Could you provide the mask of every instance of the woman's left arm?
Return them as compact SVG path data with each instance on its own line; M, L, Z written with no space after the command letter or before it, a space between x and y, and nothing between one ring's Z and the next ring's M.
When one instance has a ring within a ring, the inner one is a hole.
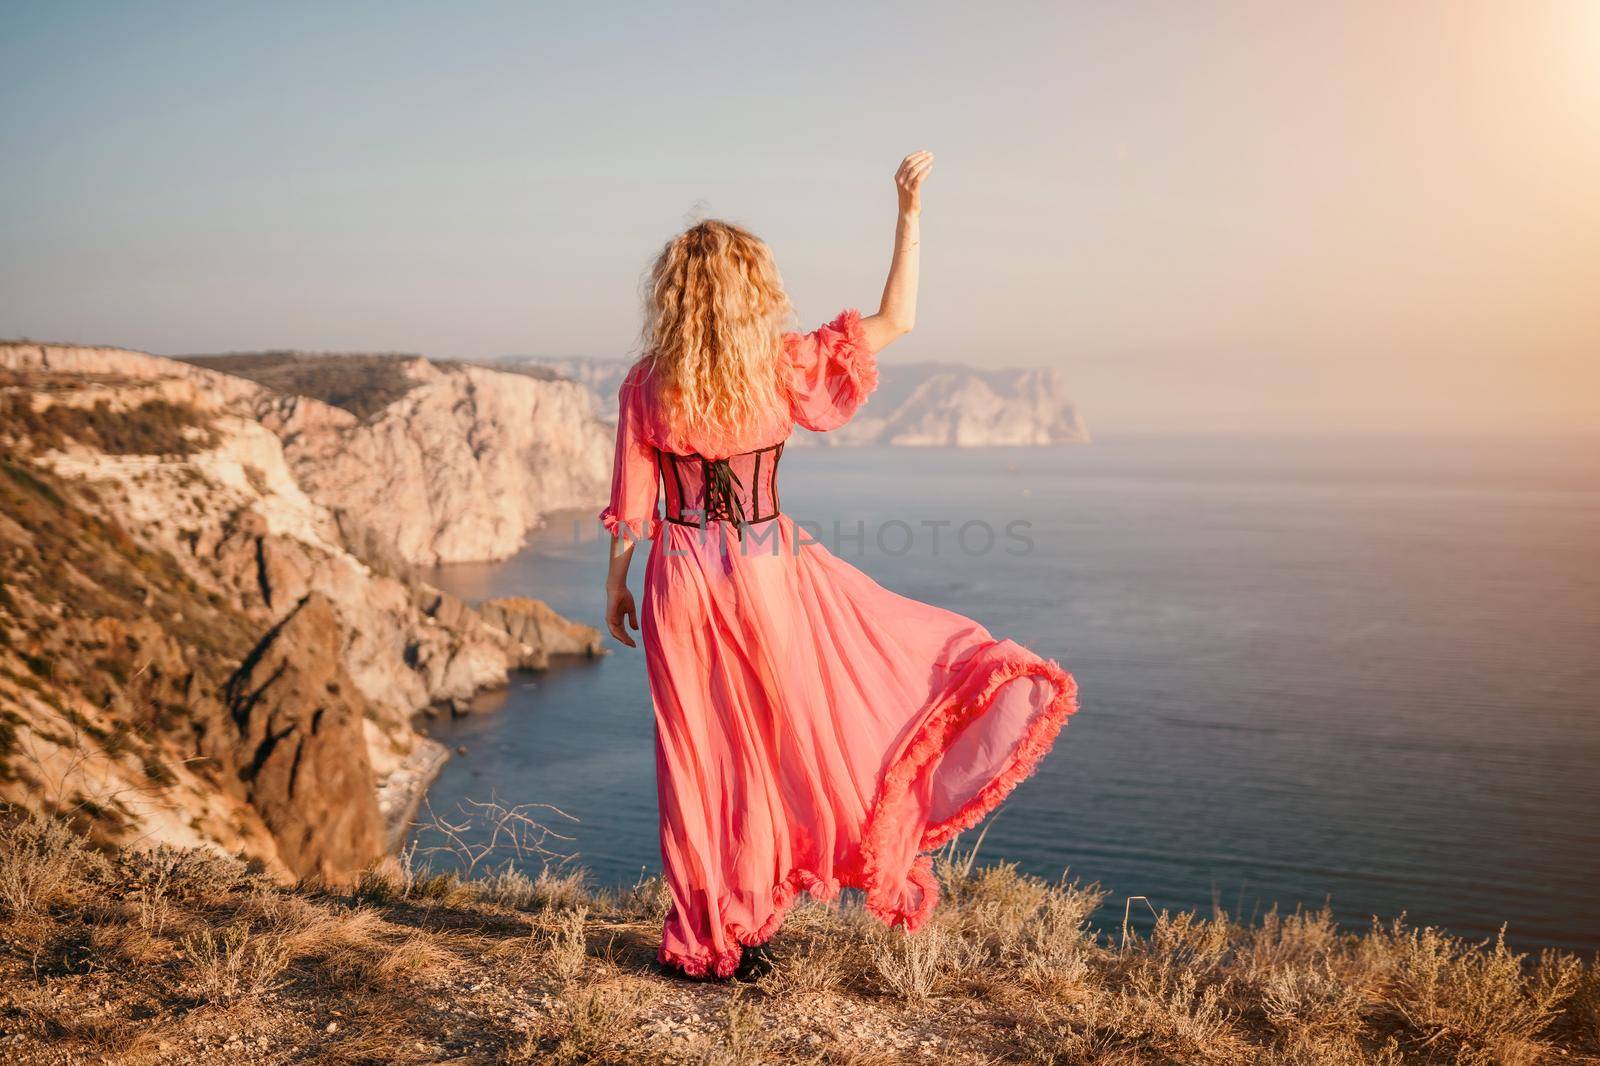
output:
M911 330L915 323L919 282L921 187L932 167L934 159L932 152L920 151L908 155L901 163L895 175L898 200L898 213L893 257L878 312L860 320L867 342L873 352L879 351Z
M605 617L609 631L622 645L636 647L624 621L637 633L639 625L634 599L627 587L627 578L636 540L656 537L659 531L658 492L654 451L645 438L641 423L639 369L631 370L619 388L614 467L610 503L599 515L601 522L612 537L611 557L605 582Z
M634 598L627 586L627 579L635 544L631 539L613 536L611 556L605 584L606 606L606 622L611 635L628 647L636 647L635 642L626 631L629 625L635 633L639 630L639 626Z

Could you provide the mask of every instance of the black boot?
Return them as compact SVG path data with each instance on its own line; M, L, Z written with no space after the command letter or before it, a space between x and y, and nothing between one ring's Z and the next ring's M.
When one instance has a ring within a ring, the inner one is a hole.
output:
M774 967L774 959L769 945L764 943L759 945L744 947L740 963L734 974L735 981L754 981L771 973Z

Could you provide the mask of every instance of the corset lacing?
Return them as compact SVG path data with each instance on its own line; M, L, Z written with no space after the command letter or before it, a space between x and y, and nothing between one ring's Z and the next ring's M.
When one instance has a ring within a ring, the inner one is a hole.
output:
M712 522L723 521L733 525L741 542L745 526L777 518L779 509L775 469L784 447L781 442L773 446L724 458L712 459L696 454L686 455L663 451L657 451L659 469L666 491L666 520L681 525L705 528ZM698 497L699 507L689 504Z
M704 461L706 485L705 518L707 522L720 520L732 522L738 525L741 538L744 516L740 508L739 490L744 487L727 458Z

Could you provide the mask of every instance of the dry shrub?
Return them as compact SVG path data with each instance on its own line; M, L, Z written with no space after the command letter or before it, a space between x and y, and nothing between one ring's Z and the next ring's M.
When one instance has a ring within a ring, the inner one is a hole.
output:
M506 870L472 880L414 872L409 860L386 860L367 871L351 898L311 886L278 888L238 862L202 852L125 852L104 861L79 838L44 822L0 822L0 933L15 943L0 1000L22 1062L54 1041L69 1056L148 1062L224 1030L286 1024L304 1044L299 1017L337 1000L342 1026L299 1050L323 1061L675 1061L738 1064L798 1056L820 1062L905 1061L886 1036L911 1024L953 1042L934 1061L1024 1061L1111 1066L1157 1063L1323 1066L1577 1062L1600 1049L1600 970L1558 953L1532 959L1509 952L1502 941L1474 944L1397 924L1351 934L1325 909L1235 925L1224 916L1160 915L1151 934L1117 943L1096 937L1086 925L1105 897L1098 887L1039 881L1006 864L979 869L971 855L939 860L947 898L922 932L910 935L883 927L850 891L834 905L805 899L792 910L772 947L775 969L754 985L690 985L662 980L647 968L647 949L670 898L657 878L614 893L588 893L581 873L558 865L534 877ZM459 977L464 1028L438 1024L439 979ZM696 1037L672 1039L664 1017L688 1005L701 1013ZM810 1029L806 1043L784 1044L767 1023L775 1017ZM848 1026L828 1008L853 1003ZM154 1050L140 1032L157 1032L168 1047ZM774 997L763 1019L752 996ZM507 991L528 1001L502 1012Z
M875 924L881 924L865 912L863 897L855 893L845 892L830 901L818 900L807 892L798 896L784 919L780 933L818 934L836 931L844 924L858 920Z
M394 856L385 856L359 875L351 891L352 896L361 901L380 905L412 895L415 886L415 874L409 862Z
M951 928L985 950L991 958L1000 959L1015 955L1026 928L1048 898L1050 887L1040 879L1020 874L1014 863L998 863L961 876L953 867L946 869L945 908Z
M454 872L419 876L414 881L407 894L408 898L432 902L450 908L462 907L478 901L480 893L478 883L464 880Z
M1174 1063L1228 1066L1251 1062L1278 1063L1280 1059L1261 1056L1233 1030L1231 1017L1223 1004L1225 990L1218 986L1202 986L1191 976L1183 976L1158 999L1126 989L1086 998L1070 1015L1040 1004L1037 1015L1016 1030L1019 1048L1026 1060L1046 1063L1131 1066L1148 1063Z
M727 998L724 1008L720 1034L722 1050L736 1063L745 1063L757 1060L770 1048L771 1038L760 1010L748 1002L741 990L736 990Z
M754 986L765 995L780 996L844 991L852 986L870 992L877 991L877 968L874 956L885 929L856 902L821 902L805 896L788 914L780 933L769 944L773 966Z
M890 935L900 935L898 931L889 930L866 910L860 900L843 900L830 905L808 900L791 910L777 937L771 942L775 951L781 952L787 944L812 943L829 946L837 953L841 985L845 990L870 995L881 994L876 957L881 943Z
M653 925L664 921L671 908L672 900L670 890L664 878L657 875L640 880L617 896L616 908L621 917Z
M590 897L587 880L587 871L580 868L559 869L547 866L531 882L531 893L527 908L541 910L567 910L586 908Z
M573 908L585 904L595 895L589 891L587 871L579 868L546 864L535 877L530 877L509 865L472 882L481 901L513 909L532 911ZM624 893L620 898L626 902L630 894Z
M238 895L278 891L277 886L269 879L239 859L200 849L180 849L164 845L157 848L123 851L117 858L118 871L122 881L165 901L213 903L227 900Z
M982 842L981 838L965 852L948 847L936 860L936 869L945 889L940 919L964 941L971 959L969 984L986 998L1006 997L1020 985L1043 994L1066 997L1080 996L1090 971L1089 959L1096 945L1087 928L1087 921L1103 902L1106 894L1100 887L1067 880L1065 875L1054 884L1020 873L1015 863L1000 863L978 868L976 858Z
M605 987L582 988L574 986L557 1004L560 1038L546 1061L559 1062L637 1062L637 1056L627 1054L627 1045L638 1034L640 1017L644 1008L643 995L636 989Z
M286 936L295 936L337 921L344 916L338 916L302 896L280 891L268 890L246 896L237 905L235 913L238 918Z
M758 987L764 994L775 996L808 995L838 991L843 987L846 975L846 951L842 946L827 939L812 939L799 946L775 949L774 968L759 980Z
M1203 977L1218 973L1230 949L1232 928L1224 915L1218 914L1205 919L1190 911L1174 915L1162 911L1148 940L1134 956L1148 961L1165 970L1180 970Z
M291 962L316 960L306 971L335 985L358 988L404 970L400 964L385 967L382 962L392 949L383 939L388 927L379 911L363 906L322 906L298 894L269 889L246 897L237 907L236 917L279 939Z
M479 901L513 909L527 909L534 905L537 894L534 880L514 869L508 867L482 878L477 883Z
M923 1002L946 990L980 961L979 951L940 925L930 924L913 935L893 929L876 936L871 956L873 967L872 978L878 992L908 1002Z
M1096 886L1085 887L1064 881L1050 887L1039 910L1024 926L1016 960L1024 983L1039 992L1058 997L1081 996L1091 974L1090 959L1096 948L1095 938L1088 930L1089 917L1101 906L1105 893Z
M1126 1045L1117 1033L1101 1026L1099 1014L1092 1012L1073 1021L1052 1010L1029 1019L1027 1024L1018 1026L1015 1034L1016 1052L1022 1061L1050 1066L1140 1066L1149 1061L1134 1048Z
M161 1062L158 1055L159 1037L154 1034L147 1023L136 1022L114 1013L78 1014L60 1019L63 1042L77 1042L87 1053L79 1056L69 1054L58 1061L128 1064ZM23 1062L23 1059L3 1059L8 1062Z
M1176 1061L1202 1063L1235 1063L1248 1056L1248 1046L1234 1029L1234 1015L1226 1006L1228 985L1204 983L1197 973L1181 972L1167 974L1161 981L1138 988L1124 988L1108 998L1108 1008L1099 1027L1102 1035L1113 1036L1127 1044L1151 1048Z
M521 981L550 980L563 983L572 981L584 974L588 961L588 907L581 906L574 910L560 912L547 916L532 928L528 936L499 942L487 950L487 955L503 961L513 976Z
M1389 963L1364 939L1340 930L1329 907L1311 911L1298 911L1286 916L1270 911L1256 928L1238 930L1229 970L1240 979L1235 998L1242 1010L1260 1017L1274 1037L1274 1054L1287 1063L1342 1063L1364 1061L1360 1044L1370 1033L1368 1014Z
M1233 1062L1243 1055L1247 1046L1235 1025L1235 1012L1228 1006L1235 979L1223 970L1229 953L1231 927L1222 914L1206 919L1187 912L1175 916L1163 911L1148 941L1133 939L1123 945L1111 970L1115 977L1112 994L1098 1001L1102 1007L1092 1030L1096 1035L1113 1036L1127 1045L1148 1047L1180 1061L1207 1062Z
M140 928L154 934L161 934L173 918L172 896L175 877L181 868L183 852L164 847L150 852L126 852L119 856L118 865L123 884L122 896L136 907L136 920Z
M1567 1017L1568 1026L1578 1042L1595 1052L1600 1052L1600 957L1597 957L1585 970L1568 1006Z
M1357 939L1339 929L1330 908L1324 907L1315 911L1298 910L1286 917L1273 910L1262 917L1260 925L1248 931L1235 951L1244 977L1250 980L1263 979L1277 971L1315 964L1331 958Z
M1308 1061L1358 1061L1360 1040L1367 1029L1363 1017L1367 1002L1364 990L1339 977L1326 961L1320 964L1293 966L1273 971L1259 987L1260 1005L1268 1025L1278 1037L1277 1044L1285 1058L1299 1058Z
M1030 952L1025 956L1019 972L1020 979L1028 989L1054 999L1079 999L1088 994L1088 988L1092 981L1091 956L1086 948L1055 948L1048 952Z
M305 929L291 939L297 954L321 957L320 975L335 986L358 992L376 988L395 989L411 983L441 980L457 974L466 964L451 948L452 938L445 934L413 930L393 940L384 935L392 932L377 912L363 908Z
M572 910L560 912L551 924L537 933L544 964L551 974L561 980L571 980L581 975L587 963L587 939L586 928L588 908L581 905Z
M1525 966L1526 956L1512 953L1504 943L1504 929L1493 943L1470 944L1430 928L1406 931L1397 922L1387 933L1375 932L1374 937L1384 937L1395 961L1391 983L1385 997L1389 1009L1414 1034L1419 1045L1452 1052L1457 1062L1475 1064L1535 1062L1542 1056L1546 1032L1579 987L1583 968L1574 957L1546 952L1530 970Z
M489 874L466 879L454 872L436 873L414 866L414 856L408 853L401 857L386 857L358 876L352 895L361 900L379 905L403 899L430 901L449 907L460 907L479 902L520 910L569 909L586 903L591 898L585 869L547 865L533 878L508 865Z
M293 959L283 937L270 933L254 933L246 923L236 923L215 933L208 929L184 938L182 944L187 967L182 983L182 990L194 998L209 1002L222 1002L255 998L280 986L280 978Z
M19 817L9 812L2 812L7 821L0 825L0 908L10 915L35 915L88 897L95 883L104 880L111 866L104 857L89 847L86 838L74 832L64 821L34 814Z

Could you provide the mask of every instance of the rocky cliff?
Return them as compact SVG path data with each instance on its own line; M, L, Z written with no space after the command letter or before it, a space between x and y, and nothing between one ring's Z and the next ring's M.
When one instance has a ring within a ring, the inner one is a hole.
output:
M1063 375L1053 368L982 370L954 363L881 364L879 387L862 411L847 425L826 435L797 431L795 442L833 445L952 446L1045 445L1088 442L1090 435L1070 396ZM536 366L571 378L591 390L597 415L615 420L617 390L629 365L618 361L513 357L505 362L511 365Z
M545 375L500 372L479 366L431 362L420 357L268 353L252 355L193 357L188 362L249 377L272 390L257 403L256 417L282 439L289 464L305 490L333 513L347 534L392 545L404 561L421 564L502 559L518 551L527 533L554 509L599 507L609 491L611 429L593 414L590 396L579 384Z
M541 601L524 597L510 597L484 601L475 608L485 622L506 632L526 652L514 665L527 669L547 668L550 655L576 655L591 657L601 654L600 634L594 628L567 620Z
M247 799L274 836L282 860L297 876L336 880L382 856L387 838L377 802L376 780L364 736L365 705L340 656L341 634L335 609L323 593L311 593L261 640L224 687L225 703L239 734L239 773Z
M580 357L549 357L509 356L488 365L500 368L544 371L577 382L586 388L591 395L596 415L614 422L617 414L618 390L632 363L624 360L593 359Z
M956 446L1046 445L1087 442L1090 436L1068 393L1063 374L1052 368L983 371L953 364L923 363L883 367L878 390L850 423L828 434L808 435L818 443L833 445Z
M320 454L344 465L338 442L370 446L353 413L220 373L131 351L0 344L0 799L82 815L109 839L149 838L246 852L278 876L349 874L393 837L443 753L412 728L413 714L440 704L462 705L480 688L504 683L509 668L541 663L552 649L535 642L559 629L540 609L499 604L492 621L410 576L384 517L333 509L305 487L293 458ZM582 643L579 633L555 650Z

